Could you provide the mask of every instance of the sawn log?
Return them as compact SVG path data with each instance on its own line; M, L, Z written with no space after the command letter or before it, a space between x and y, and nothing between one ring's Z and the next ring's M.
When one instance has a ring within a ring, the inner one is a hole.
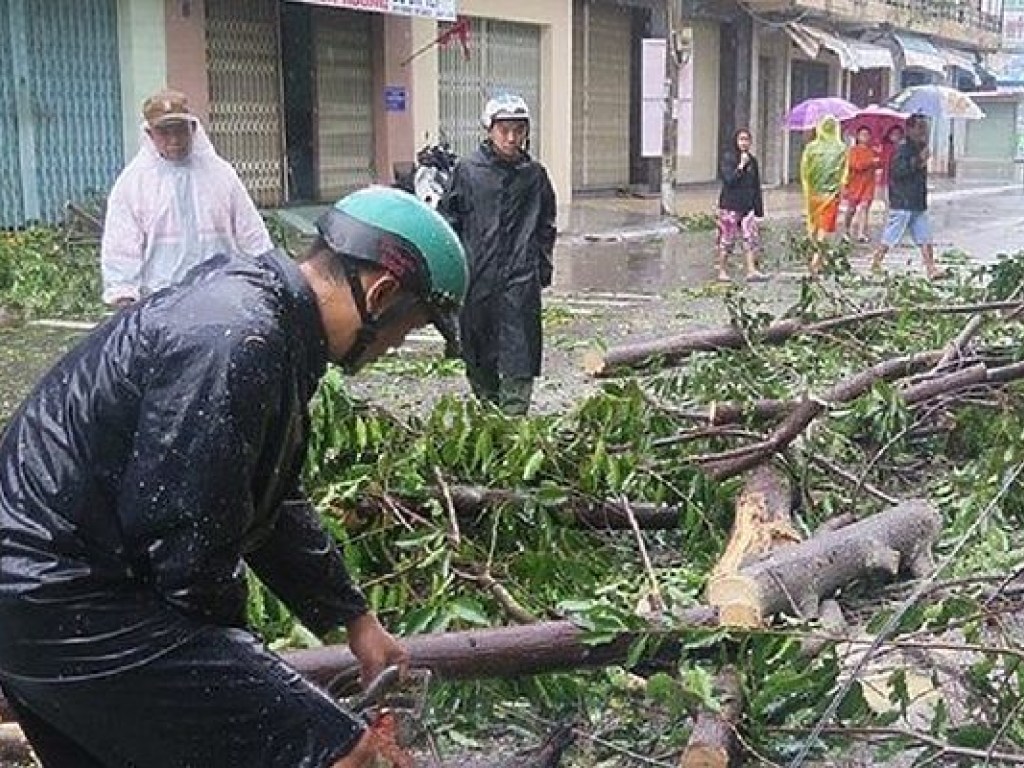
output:
M680 762L680 768L730 768L738 763L743 753L737 734L737 725L742 715L744 699L740 678L737 669L725 666L716 677L714 688L721 708L716 712L702 712L698 715L688 743Z
M818 616L820 601L842 587L859 580L881 577L891 579L903 572L917 578L930 573L934 567L931 549L941 529L941 514L926 502L915 498L859 522L815 536L801 543L779 548L763 559L742 567L735 575L719 578L709 584L707 601L713 606L730 606L729 615L749 615L762 620L779 613L809 619Z

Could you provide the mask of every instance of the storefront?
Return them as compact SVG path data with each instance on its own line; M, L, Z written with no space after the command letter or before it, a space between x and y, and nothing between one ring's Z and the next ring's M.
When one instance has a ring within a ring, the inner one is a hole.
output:
M0 227L20 226L29 220L59 221L66 202L108 189L123 164L117 0L50 0L46 3L0 0Z
M577 190L627 188L630 182L631 120L632 108L634 15L630 8L592 0L575 0L573 15L573 188Z
M219 152L233 164L259 206L329 201L373 181L390 181L395 144L404 146L398 154L412 156L411 133L409 74L400 64L410 52L412 18L440 21L455 19L455 0L205 0L206 82L195 85L208 93L209 133Z

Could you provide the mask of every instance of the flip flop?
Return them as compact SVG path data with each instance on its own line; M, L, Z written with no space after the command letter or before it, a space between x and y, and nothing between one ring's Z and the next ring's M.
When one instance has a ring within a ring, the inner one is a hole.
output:
M762 283L766 282L770 280L770 275L760 272L754 272L746 276L746 281L749 283Z
M949 279L953 276L952 272L948 269L943 269L927 276L930 281L940 281L944 280Z

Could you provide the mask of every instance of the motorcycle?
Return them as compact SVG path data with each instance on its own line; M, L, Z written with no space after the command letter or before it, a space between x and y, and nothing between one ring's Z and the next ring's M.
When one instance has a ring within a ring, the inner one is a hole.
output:
M441 199L449 188L457 157L446 141L438 144L428 144L417 152L415 164L412 169L396 178L395 186L415 195L432 208L436 209Z

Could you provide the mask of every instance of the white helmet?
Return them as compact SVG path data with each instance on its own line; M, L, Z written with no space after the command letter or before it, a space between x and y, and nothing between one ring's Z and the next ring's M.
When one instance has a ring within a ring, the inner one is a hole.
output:
M490 130L496 120L519 120L530 121L529 107L521 96L513 93L505 93L489 100L486 104L481 117L481 124L485 130Z

